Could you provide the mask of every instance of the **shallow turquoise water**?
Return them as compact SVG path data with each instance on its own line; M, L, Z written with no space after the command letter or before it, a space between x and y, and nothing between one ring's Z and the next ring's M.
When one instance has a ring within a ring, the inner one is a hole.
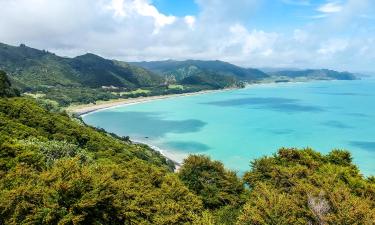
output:
M351 151L357 164L365 175L375 175L375 80L362 80L360 81L342 81L268 85L258 85L245 89L193 96L174 98L127 106L122 106L99 111L84 116L85 122L122 136L129 136L134 140L145 142L163 149L163 153L170 157L180 161L190 153L200 153L209 155L213 158L222 161L228 167L241 172L248 170L250 160L261 156L274 154L280 147L311 147L321 152L325 153L335 148L347 149Z

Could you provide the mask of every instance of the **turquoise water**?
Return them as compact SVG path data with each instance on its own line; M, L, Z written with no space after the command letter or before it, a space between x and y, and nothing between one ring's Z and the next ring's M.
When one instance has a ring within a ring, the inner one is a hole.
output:
M365 175L375 175L375 80L362 80L360 81L344 81L318 82L291 84L259 85L244 89L192 96L173 98L126 106L122 106L99 111L84 116L84 121L88 124L103 128L122 136L129 136L133 139L158 147L168 156L179 161L191 153L207 154L213 158L222 161L227 167L242 173L249 169L250 160L275 153L280 147L311 147L321 152L325 153L335 148L346 149L351 151L357 164Z

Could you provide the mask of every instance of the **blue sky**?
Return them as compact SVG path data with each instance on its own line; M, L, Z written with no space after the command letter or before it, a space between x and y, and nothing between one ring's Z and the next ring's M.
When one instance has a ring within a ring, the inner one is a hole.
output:
M152 3L161 13L169 15L183 16L190 15L198 15L199 11L199 7L198 4L196 4L194 0L153 0Z
M129 61L177 59L181 60L188 59L221 60L248 67L326 68L339 70L360 71L375 71L375 0L200 0L37 0L0 0L2 15L0 22L0 42L17 45L21 43L55 52L60 55L73 56L90 52L106 57Z
M285 1L265 0L260 2L255 13L253 12L246 18L244 18L244 23L255 28L279 29L280 25L285 28L289 28L302 25L307 22L313 17L318 15L316 9L325 2L324 0L312 1L297 1L287 0ZM200 12L199 5L193 0L153 0L152 3L159 11L165 14L170 15L182 16L191 15L198 16Z

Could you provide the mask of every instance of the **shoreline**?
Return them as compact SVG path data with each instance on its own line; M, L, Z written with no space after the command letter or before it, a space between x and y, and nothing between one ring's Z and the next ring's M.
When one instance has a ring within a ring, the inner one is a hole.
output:
M159 153L165 158L170 161L174 164L175 168L174 172L176 172L181 168L182 164L182 162L180 162L172 157L167 155L165 152L169 151L167 150L166 150L152 144L142 141L137 140L133 140L132 143L135 144L146 145L152 149L153 150Z
M214 90L209 90L187 93L175 94L154 96L133 98L127 99L119 99L101 102L96 104L78 105L66 108L68 112L80 117L83 117L87 115L98 111L116 107L125 106L143 103L159 100L167 99L171 98L192 96L204 94L217 93L228 91L245 89L254 87L265 86L278 86L284 84L295 84L306 83L310 81L294 81L292 82L279 83L273 82L255 83L249 84L244 88L229 88ZM160 153L163 157L167 159L174 163L175 167L175 171L176 173L183 164L178 159L174 158L167 154L168 150L167 149L163 149L150 143L147 143L147 141L133 139L131 143L146 145L155 151Z
M96 104L79 105L68 107L65 109L67 112L80 117L83 117L87 115L98 111L116 107L132 105L137 104L144 103L152 101L167 99L172 98L193 96L197 95L215 93L240 89L241 88L224 88L226 89L211 90L207 90L195 92L178 94L162 95L155 96L143 97L124 99L119 99L107 101L100 102ZM137 144L146 145L155 151L160 153L163 157L172 162L175 166L174 172L177 172L183 164L177 159L175 159L167 154L168 150L162 149L159 147L143 141L133 139L131 140L133 144ZM250 85L244 88L248 88Z
M101 110L122 106L129 105L144 103L152 101L179 97L183 97L199 95L203 94L216 93L225 91L236 90L240 88L227 88L225 89L211 90L207 90L195 92L187 93L176 94L162 95L143 97L132 98L124 99L118 99L100 102L96 103L97 104L76 105L65 108L66 111L75 115L81 117L94 112Z
M272 81L265 81L258 83L249 83L243 88L229 88L210 90L205 90L196 92L192 92L177 94L173 94L161 95L142 97L123 99L116 99L105 101L99 101L94 104L87 104L73 105L64 109L69 113L81 117L94 112L106 109L111 108L127 105L139 104L157 100L170 99L168 98L183 97L192 96L204 94L217 93L226 91L237 90L245 89L258 86L278 85L287 84L291 84L306 83L314 81L335 81L333 80L309 80L305 81L297 80L292 81L279 83Z

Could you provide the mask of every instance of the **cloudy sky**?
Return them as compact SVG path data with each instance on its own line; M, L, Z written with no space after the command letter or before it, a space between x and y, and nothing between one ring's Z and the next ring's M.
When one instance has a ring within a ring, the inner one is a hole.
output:
M129 61L174 59L217 59L248 67L326 68L355 71L375 71L375 0L369 0L0 0L1 17L0 22L0 42L15 45L22 43L36 48L48 50L64 56L74 56L88 52L95 53L105 57Z

